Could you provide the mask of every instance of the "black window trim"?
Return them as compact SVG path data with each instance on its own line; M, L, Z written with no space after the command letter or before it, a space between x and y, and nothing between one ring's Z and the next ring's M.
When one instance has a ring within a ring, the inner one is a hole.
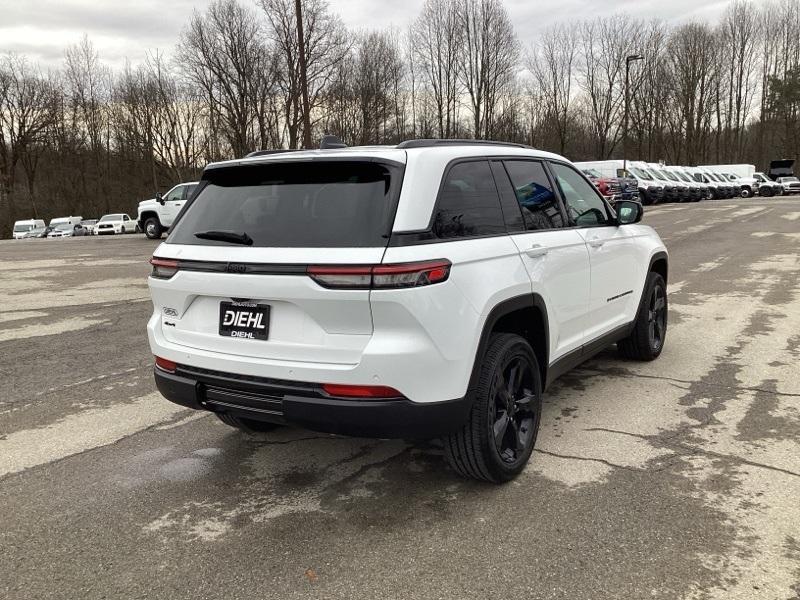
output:
M558 164L572 169L589 184L590 187L602 203L605 208L608 222L603 224L589 225L578 225L573 223L569 217L569 213L567 210L567 221L570 225L562 229L584 229L606 227L611 227L615 226L615 219L616 213L599 191L583 173L573 165L565 161L549 158L545 160L547 169L551 177L557 184L556 188L557 194L560 198L563 210L566 210L566 200L560 185L555 175L550 169L550 164Z

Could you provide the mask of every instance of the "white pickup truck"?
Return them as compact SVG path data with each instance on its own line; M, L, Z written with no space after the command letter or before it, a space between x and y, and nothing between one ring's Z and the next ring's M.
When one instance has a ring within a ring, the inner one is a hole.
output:
M157 194L155 198L140 202L138 206L137 221L140 230L144 232L149 239L160 239L163 233L170 227L186 201L191 197L199 182L188 182L177 185L164 195Z

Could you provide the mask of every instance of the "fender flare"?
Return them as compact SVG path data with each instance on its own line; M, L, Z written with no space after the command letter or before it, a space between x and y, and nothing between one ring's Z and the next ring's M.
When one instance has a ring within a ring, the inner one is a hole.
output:
M546 373L549 366L550 336L549 322L546 304L543 298L538 293L532 293L506 299L494 306L487 316L484 322L475 356L467 390L472 389L477 381L481 365L487 349L492 331L500 319L518 310L530 308L538 308L543 319L546 355L540 366L542 373L542 386L544 387L546 379Z

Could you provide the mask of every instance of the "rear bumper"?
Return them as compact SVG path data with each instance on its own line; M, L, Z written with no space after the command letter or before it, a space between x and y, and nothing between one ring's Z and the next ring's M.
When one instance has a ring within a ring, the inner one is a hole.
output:
M374 399L354 400L329 396L314 384L237 375L179 365L174 373L168 373L158 368L154 369L156 386L165 398L175 403L192 409L225 412L249 419L285 424L291 424L321 432L363 437L426 439L438 437L456 430L466 422L470 409L470 404L467 398L438 402L416 403L406 399L378 400Z

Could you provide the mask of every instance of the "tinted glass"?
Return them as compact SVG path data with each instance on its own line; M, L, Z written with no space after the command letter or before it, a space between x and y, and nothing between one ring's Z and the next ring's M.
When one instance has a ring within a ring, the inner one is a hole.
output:
M505 165L513 186L515 194L521 208L527 230L536 230L560 228L565 226L562 213L551 183L547 176L541 163L532 161L506 161Z
M437 203L433 226L434 233L441 238L452 238L500 234L506 232L498 194L488 161L477 161L457 164L450 169L443 184Z
M177 201L183 199L183 195L185 190L185 186L178 186L169 192L164 198L167 201Z
M571 167L558 163L551 163L551 167L563 195L565 203L570 219L575 226L592 226L608 224L608 216L604 202L592 185Z
M257 247L381 247L386 245L394 212L394 190L400 185L401 173L399 168L383 166L375 163L329 161L331 162L279 163L212 169L203 176L209 181L175 225L167 243L205 245L229 245L225 241L198 239L194 233L212 231L246 233Z

